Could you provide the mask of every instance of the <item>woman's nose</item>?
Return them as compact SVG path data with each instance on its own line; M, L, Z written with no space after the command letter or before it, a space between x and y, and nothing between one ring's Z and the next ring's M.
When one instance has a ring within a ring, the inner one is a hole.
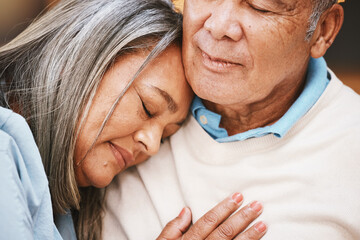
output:
M150 126L145 126L140 130L135 133L134 138L135 141L143 146L143 150L146 154L151 156L157 153L158 152L160 147L163 130L160 126L152 125L148 125Z

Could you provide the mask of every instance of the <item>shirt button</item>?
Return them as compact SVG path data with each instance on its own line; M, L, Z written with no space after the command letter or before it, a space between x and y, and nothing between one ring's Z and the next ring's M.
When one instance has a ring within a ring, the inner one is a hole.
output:
M201 115L200 118L201 123L205 125L208 123L207 118L203 115Z

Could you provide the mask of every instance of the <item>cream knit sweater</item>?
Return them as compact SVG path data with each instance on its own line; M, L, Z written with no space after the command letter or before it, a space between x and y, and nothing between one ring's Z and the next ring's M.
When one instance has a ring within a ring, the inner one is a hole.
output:
M104 239L127 239L138 240L155 239L159 234L166 223L176 216L185 205L192 209L194 221L227 196L236 191L242 192L245 198L245 204L255 199L263 203L264 211L260 218L268 224L269 230L263 239L280 240L307 240L311 239L329 240L360 239L360 96L344 85L332 74L332 79L320 99L304 117L300 119L285 137L279 138L272 135L231 143L219 143L213 140L191 116L183 127L168 141L162 147L159 153L148 161L119 175L107 189L103 235Z

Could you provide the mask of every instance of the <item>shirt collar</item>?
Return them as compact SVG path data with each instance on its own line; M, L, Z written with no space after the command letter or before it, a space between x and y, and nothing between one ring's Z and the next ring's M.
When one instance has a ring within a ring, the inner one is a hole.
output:
M317 101L325 90L328 83L329 82L326 63L324 59L322 58L315 59L311 58L308 66L307 77L303 91L287 112L276 122L272 125L249 130L229 137L227 131L219 126L222 116L207 109L200 98L196 96L193 101L191 108L191 111L194 117L209 135L219 142L229 142L245 140L250 138L263 136L269 134L273 134L278 137L283 137L295 124L298 120L306 114Z

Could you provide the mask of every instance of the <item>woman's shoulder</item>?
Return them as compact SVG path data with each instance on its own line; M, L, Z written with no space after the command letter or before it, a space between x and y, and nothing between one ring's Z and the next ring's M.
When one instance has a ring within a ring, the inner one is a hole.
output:
M0 177L1 187L0 191L1 195L0 204L0 208L2 213L0 217L0 232L5 235L10 239L24 239L33 236L40 239L56 239L60 237L55 228L53 221L50 193L48 187L48 183L47 179L38 149L30 129L24 118L10 110L0 107Z
M28 175L30 178L30 182L36 182L36 180L31 179L32 175L39 176L47 183L47 179L44 170L40 154L31 131L25 119L20 115L8 109L0 107L0 155L2 160L0 164L9 167L15 168L18 175ZM25 179L20 177L21 181L25 181Z
M1 164L4 170L6 168L14 170L7 173L13 172L13 177L18 180L20 185L25 185L31 188L36 185L36 191L40 196L46 190L48 183L42 162L41 156L29 126L24 118L20 115L8 109L0 107L0 155L1 161L0 166Z
M14 112L10 109L5 108L0 106L0 129L6 129L10 127L28 127L28 125L26 122L26 121L21 115Z
M0 108L0 130L2 133L2 137L0 141L8 140L7 139L11 138L15 140L15 142L18 137L23 136L32 135L32 134L28 125L25 119L20 115L12 111L12 110L1 107Z
M32 133L29 126L24 118L20 115L16 113L11 110L0 107L0 152L2 155L6 155L16 163L17 168L22 167L24 171L28 171L29 175L34 174L44 177L47 182L46 176L39 151Z
M8 109L1 107L0 108L0 151L6 151L12 147L14 145L16 145L16 142L13 136L12 136L14 132L21 132L22 129L26 123L20 115L15 113L9 109Z
M16 145L20 152L20 154L27 156L31 155L33 159L33 157L41 159L39 152L32 133L29 126L24 118L20 115L12 111L12 110L1 107L0 108L0 150L4 151L10 149L8 148Z

